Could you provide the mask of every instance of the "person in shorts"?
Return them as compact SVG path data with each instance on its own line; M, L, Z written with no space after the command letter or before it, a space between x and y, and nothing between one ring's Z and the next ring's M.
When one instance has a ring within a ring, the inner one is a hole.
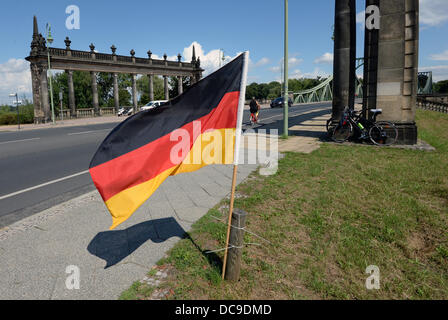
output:
M255 98L256 97L253 97L250 103L251 121L254 123L258 123L259 113L261 107L260 106L260 105Z

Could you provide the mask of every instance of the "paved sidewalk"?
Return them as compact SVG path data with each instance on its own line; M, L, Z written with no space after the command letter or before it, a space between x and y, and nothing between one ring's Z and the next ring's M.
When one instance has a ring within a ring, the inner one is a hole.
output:
M111 218L97 192L91 193L57 206L22 221L0 231L0 299L115 299L135 281L142 279L154 264L191 228L192 224L204 215L230 193L233 166L208 166L196 172L168 178L150 199L126 222L115 231L107 231L111 223ZM80 268L80 290L67 290L65 282L68 276L65 269L72 264ZM253 165L243 165L239 167L238 183L244 180L257 166Z

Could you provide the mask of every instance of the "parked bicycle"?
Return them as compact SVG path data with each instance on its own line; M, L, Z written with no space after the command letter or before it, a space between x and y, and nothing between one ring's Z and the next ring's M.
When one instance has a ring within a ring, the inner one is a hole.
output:
M346 108L340 121L335 122L332 118L327 121L327 131L332 140L339 143L343 143L351 138L356 138L363 141L370 141L374 144L380 146L389 146L395 144L398 138L398 130L394 124L388 121L377 121L377 116L382 113L382 109L372 109L368 111L373 115L373 121L365 118L362 114L362 111L356 111Z

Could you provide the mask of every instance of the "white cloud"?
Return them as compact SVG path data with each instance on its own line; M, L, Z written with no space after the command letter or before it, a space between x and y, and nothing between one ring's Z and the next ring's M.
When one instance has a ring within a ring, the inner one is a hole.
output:
M329 74L322 70L318 68L315 68L313 72L310 72L304 73L300 70L299 69L295 70L294 71L291 75L290 73L290 79L295 78L293 79L309 78L314 79L318 77L326 78L330 76Z
M444 51L444 52L439 54L435 54L431 55L431 60L440 61L448 61L448 50Z
M13 58L2 64L0 64L0 104L11 104L11 99L9 94L18 92L19 96L25 95L29 96L31 93L31 75L29 63L23 59L15 59Z
M260 67L266 65L270 63L270 60L268 58L264 57L254 64L254 67Z
M314 60L314 63L317 64L332 64L333 62L334 57L333 53L329 53L327 52L320 57Z
M294 57L289 58L289 68L294 67L302 63L303 61L303 59L292 56ZM284 59L282 58L278 63L278 65L274 66L269 68L270 71L274 73L279 73L282 69L283 71L283 63Z
M356 19L356 23L361 25L361 28L364 29L365 27L365 10L362 11L358 13L357 12Z
M420 0L420 22L427 25L432 26L438 25L448 21L448 0Z
M444 80L448 80L448 65L437 65L439 66L420 67L419 70L421 72L425 72L432 71L433 75L433 81L437 82L440 81Z
M204 77L211 73L215 71L219 68L222 63L222 51L219 49L214 49L206 53L203 48L202 45L195 41L189 46L184 49L183 54L184 61L190 62L192 58L192 54L193 46L195 47L196 58L200 58L201 63L201 67L205 70L204 73ZM227 63L235 57L225 56L224 63Z
M289 67L293 67L298 65L303 62L303 59L294 57L290 57L292 58L289 58ZM283 59L282 60L283 62Z

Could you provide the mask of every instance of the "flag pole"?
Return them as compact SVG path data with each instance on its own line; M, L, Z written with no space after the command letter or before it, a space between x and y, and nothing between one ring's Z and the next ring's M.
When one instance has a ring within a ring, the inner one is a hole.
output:
M231 221L233 212L236 184L240 149L242 129L242 124L244 112L246 94L247 80L248 67L249 59L249 52L247 51L243 53L243 68L239 100L237 121L236 128L235 144L234 155L234 163L232 184L231 191L229 211L227 234L224 258L222 272L222 278L224 281L225 277L228 254L230 236L231 226Z

